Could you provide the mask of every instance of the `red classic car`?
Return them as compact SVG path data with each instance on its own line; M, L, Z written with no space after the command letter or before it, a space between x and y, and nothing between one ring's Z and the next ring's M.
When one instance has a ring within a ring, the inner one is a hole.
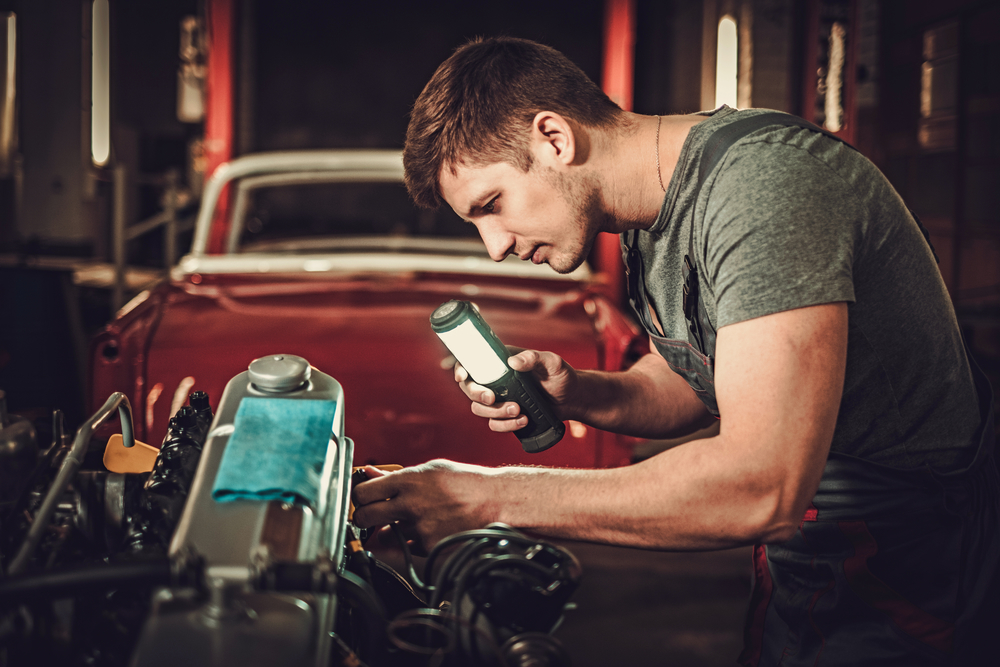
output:
M192 390L205 390L215 405L228 381L256 358L277 353L297 354L340 382L345 390L346 434L355 441L355 462L415 464L436 457L486 464L525 463L586 467L627 463L635 441L569 422L564 440L542 454L525 454L514 435L492 433L454 383L445 348L429 327L429 316L438 305L452 298L472 300L506 344L556 351L578 368L621 369L647 350L646 339L608 297L586 267L566 276L512 257L498 264L489 259L475 229L448 210L434 212L415 209L403 188L401 156L397 150L267 152L241 157L221 166L206 185L191 250L172 271L169 279L131 300L92 342L90 401L96 409L112 391L124 391L133 404L137 438L155 445L163 438L169 417Z

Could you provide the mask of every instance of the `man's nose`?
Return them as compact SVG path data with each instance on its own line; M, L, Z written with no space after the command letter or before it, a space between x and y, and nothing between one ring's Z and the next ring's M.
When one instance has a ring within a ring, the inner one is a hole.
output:
M479 231L489 254L492 259L497 262L502 261L505 257L514 252L515 245L515 241L512 235L490 224L483 224L479 226Z

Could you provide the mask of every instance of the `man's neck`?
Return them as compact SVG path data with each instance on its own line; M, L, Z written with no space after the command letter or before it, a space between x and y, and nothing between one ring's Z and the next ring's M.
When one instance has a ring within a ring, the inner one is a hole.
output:
M647 229L654 223L659 213L690 128L707 118L703 116L681 115L657 117L628 113L628 121L615 130L603 135L598 142L601 148L596 165L603 187L603 198L609 214L608 225L613 228L602 230L617 233L630 229Z

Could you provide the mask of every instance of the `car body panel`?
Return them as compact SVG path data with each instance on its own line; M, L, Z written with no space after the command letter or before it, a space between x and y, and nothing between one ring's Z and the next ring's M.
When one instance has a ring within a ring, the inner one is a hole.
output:
M345 392L346 434L354 440L356 462L414 464L438 457L490 465L517 463L587 467L626 464L633 441L572 423L562 443L541 454L525 454L514 435L492 433L485 420L472 415L469 402L455 384L445 348L430 329L429 316L438 305L453 298L472 300L506 345L556 351L577 368L620 369L645 349L645 340L633 323L620 312L585 268L568 277L513 258L494 264L480 244L463 239L355 238L311 248L301 240L273 243L263 252L240 252L235 242L224 255L205 252L219 218L213 207L229 183L217 173L207 186L191 253L178 262L169 279L134 300L92 341L91 401L96 404L112 391L125 391L134 404L137 437L155 445L163 437L169 417L190 391L205 390L215 404L228 380L246 369L251 360L276 353L297 354L340 382ZM244 157L219 169L224 176L260 174L273 165L295 175L294 153L275 160L260 156ZM299 166L343 169L358 178L360 152L323 151L300 156ZM373 151L386 179L399 179L398 152ZM225 234L238 239L229 220Z

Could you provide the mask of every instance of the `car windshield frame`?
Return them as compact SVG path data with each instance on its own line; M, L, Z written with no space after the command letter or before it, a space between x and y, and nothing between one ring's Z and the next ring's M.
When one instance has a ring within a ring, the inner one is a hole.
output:
M243 177L236 183L225 254L236 254L282 252L343 252L355 249L425 252L433 252L439 244L449 255L459 246L462 253L486 256L487 251L472 227L467 234L388 234L384 233L352 234L331 233L313 236L308 235L280 237L247 244L244 237L252 211L252 201L255 193L272 188L355 183L365 187L374 184L397 185L407 199L401 180L394 174L357 170L302 172L272 173ZM458 246L448 242L462 240L467 242ZM461 221L456 215L451 224ZM431 210L431 215L442 215Z
M308 237L282 244L277 242L267 251L240 252L239 246L249 194L257 188L285 184L362 181L402 183L404 174L401 151L389 149L319 149L255 153L241 156L219 166L208 180L203 191L190 253L184 256L171 271L171 278L176 281L195 273L219 274L260 273L419 271L463 273L555 280L588 281L593 277L586 262L569 274L559 274L546 265L535 265L510 255L500 262L492 261L480 239L440 236L344 236L341 241L332 243L324 237L328 252L307 253ZM207 247L215 224L227 225L222 252L210 254ZM224 196L230 190L234 193L224 219L217 214Z

